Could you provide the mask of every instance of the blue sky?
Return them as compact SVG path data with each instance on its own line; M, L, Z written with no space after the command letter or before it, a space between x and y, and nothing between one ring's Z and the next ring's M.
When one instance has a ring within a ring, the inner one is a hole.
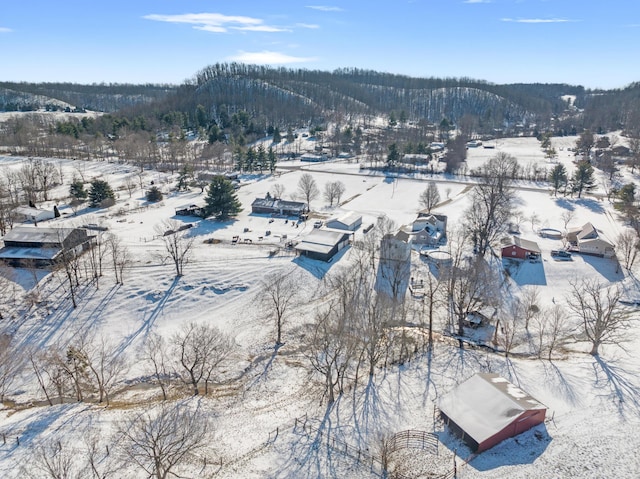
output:
M127 82L179 83L209 64L232 61L326 70L344 67L356 67L414 76L467 77L498 83L525 82L564 82L594 88L618 88L640 79L640 2L636 0L397 0L390 1L338 0L327 3L317 0L63 0L2 0L0 7L0 80L11 81Z

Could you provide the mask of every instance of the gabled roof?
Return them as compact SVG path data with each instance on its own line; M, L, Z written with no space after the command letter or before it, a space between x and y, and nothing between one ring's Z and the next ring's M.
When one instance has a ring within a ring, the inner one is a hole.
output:
M348 233L342 233L342 232L319 229L315 229L302 238L300 242L296 246L297 250L314 252L326 254L330 252L336 245L346 237L348 237Z
M525 250L536 253L540 254L542 252L536 242L529 240L523 239L517 236L513 236L513 244Z
M465 432L479 444L501 431L525 411L548 409L543 404L518 387L496 374L476 374L443 396L439 402L439 409Z
M345 213L338 217L332 218L327 221L327 223L332 222L338 222L348 226L352 225L361 220L362 220L362 216L352 211Z
M595 227L590 223L586 223L586 224L582 226L577 234L577 239L580 240L591 237L597 237L598 233Z
M5 242L9 241L25 243L60 243L71 234L74 228L53 228L31 227L16 227L8 232L4 237Z

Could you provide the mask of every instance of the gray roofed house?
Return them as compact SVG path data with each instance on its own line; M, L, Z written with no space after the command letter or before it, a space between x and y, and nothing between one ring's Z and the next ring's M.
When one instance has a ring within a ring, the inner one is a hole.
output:
M75 250L79 252L86 250L91 246L94 237L88 234L87 229L77 228L52 228L30 227L15 227L3 237L4 247L0 249L0 260L12 266L20 267L28 264L38 267L47 267L54 264L63 250Z
M256 198L252 203L252 213L259 214L266 214L286 216L294 216L298 217L308 212L309 210L308 205L303 202L288 201L280 199L274 198L268 193L264 198Z
M535 426L544 422L547 407L518 387L496 374L476 374L440 398L438 406L446 425L460 436L473 450L479 452L489 449L507 438L515 436Z

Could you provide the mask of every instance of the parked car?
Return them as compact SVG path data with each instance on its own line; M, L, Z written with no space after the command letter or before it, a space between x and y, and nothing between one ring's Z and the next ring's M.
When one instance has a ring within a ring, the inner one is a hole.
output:
M318 228L322 227L323 223L322 221L315 221L313 225L315 227L313 228Z
M572 260L572 255L570 252L562 250L552 250L551 252L551 256L556 260L562 260L567 261Z

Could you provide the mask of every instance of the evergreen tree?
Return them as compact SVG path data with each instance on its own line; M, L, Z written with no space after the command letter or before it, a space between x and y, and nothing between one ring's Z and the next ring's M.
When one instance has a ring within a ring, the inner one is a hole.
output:
M206 200L205 213L205 217L213 216L220 221L238 213L242 210L240 201L238 199L232 182L222 175L216 175L209 185Z
M387 162L389 166L394 166L399 162L400 158L400 153L399 151L396 143L393 143L388 147L389 151L387 158Z
M107 181L96 179L91 182L91 186L88 194L91 207L107 207L112 206L115 202L115 195L111 187Z
M272 147L269 147L267 154L267 157L269 169L269 170L272 174L275 170L277 159L276 154Z
M182 168L179 174L177 187L178 191L187 190L188 186L188 180L191 175L192 177L192 172L190 167L185 164Z
M245 159L245 170L249 171L253 171L255 167L255 163L257 158L257 154L255 149L253 147L249 147L246 152Z
M295 136L292 128L290 126L287 131L287 136L286 138L287 142L291 143L295 140Z
M594 169L588 161L581 161L574 172L572 179L572 190L578 193L578 198L580 198L583 191L588 191L596 187L594 176Z
M72 197L78 200L84 200L87 198L88 194L84 188L84 184L80 178L74 177L74 178L70 186L69 192Z
M234 150L233 154L235 167L238 171L243 171L245 166L243 149L239 146L237 146Z
M549 181L554 191L554 195L556 196L559 189L566 185L568 180L567 173L566 169L563 164L557 164L551 171L549 175Z
M278 127L275 127L273 133L273 143L277 143L276 144L280 143L282 139L280 131Z
M163 199L163 195L159 188L157 186L153 186L147 191L146 196L146 198L148 202L157 202L162 200Z
M267 161L267 156L266 151L263 145L261 144L260 144L257 150L257 166L259 169L261 173Z

